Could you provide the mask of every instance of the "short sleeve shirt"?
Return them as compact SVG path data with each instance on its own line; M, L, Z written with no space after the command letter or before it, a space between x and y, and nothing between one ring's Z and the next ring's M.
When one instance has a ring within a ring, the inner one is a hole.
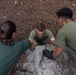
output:
M30 39L32 39L36 41L37 42L41 41L39 42L43 41L42 42L46 40L48 38L49 39L53 37L54 37L51 31L47 29L46 30L42 38L39 38L35 30L31 31L29 38Z
M76 51L76 23L72 21L73 22L70 22L65 25L60 29L58 33L55 41L54 40L54 44L62 48L64 48L66 46L70 48L71 49Z

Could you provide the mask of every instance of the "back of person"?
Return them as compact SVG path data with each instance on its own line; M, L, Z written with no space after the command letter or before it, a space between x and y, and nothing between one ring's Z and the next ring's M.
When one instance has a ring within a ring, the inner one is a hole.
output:
M16 61L25 51L26 50L29 48L30 48L31 42L30 44L29 40L25 39L27 40L23 40L18 42L10 41L14 39L14 36L10 36L14 34L12 33L15 32L15 24L13 22L9 21L6 21L1 25L0 30L1 37L0 46L0 75L7 75L9 71L14 63L15 61L16 63Z
M70 48L71 49L76 51L76 23L72 21L66 24L66 25L62 27L61 31L61 33L62 31L65 36L66 42L66 46Z

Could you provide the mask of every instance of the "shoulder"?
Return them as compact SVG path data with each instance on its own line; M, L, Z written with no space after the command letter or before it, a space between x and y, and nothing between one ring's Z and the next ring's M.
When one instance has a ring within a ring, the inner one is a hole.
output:
M29 36L29 39L34 39L35 35L36 37L36 33L35 29L33 30L32 30Z
M32 30L30 34L36 34L35 28L34 30Z
M48 29L46 29L46 33L50 33L52 32Z
M17 41L16 40L15 45L26 46L30 46L31 42L27 39L23 39L25 40Z
M46 29L46 32L52 32L48 29Z
M65 38L67 35L67 33L64 28L61 28L58 32L56 37L57 39L60 38L58 39Z
M49 35L53 33L48 29L46 29L46 34Z

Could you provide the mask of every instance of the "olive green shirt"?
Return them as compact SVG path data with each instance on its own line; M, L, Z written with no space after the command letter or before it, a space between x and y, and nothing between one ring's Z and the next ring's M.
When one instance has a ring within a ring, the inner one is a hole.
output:
M41 37L43 38L39 38L39 36L37 34L35 29L32 31L31 32L29 38L30 39L35 40L38 44L42 43L41 44L48 38L49 39L53 37L54 37L51 31L47 29L46 30L43 36Z
M73 22L70 22L65 25L60 29L58 33L55 41L54 40L54 44L62 48L64 48L66 46L70 48L71 49L76 51L76 23L72 21Z
M0 43L0 75L7 75L14 62L28 49L30 47L31 43L27 40L21 40L23 41L15 42L14 45L6 45L1 42Z

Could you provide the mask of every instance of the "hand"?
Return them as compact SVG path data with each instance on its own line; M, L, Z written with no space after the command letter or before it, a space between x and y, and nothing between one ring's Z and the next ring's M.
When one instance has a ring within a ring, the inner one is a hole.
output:
M52 58L53 50L50 51L46 49L44 50L43 51L43 56L44 56L50 59L54 59Z
M34 42L31 44L30 50L33 51L34 51L36 46L38 45L36 44L38 43Z

